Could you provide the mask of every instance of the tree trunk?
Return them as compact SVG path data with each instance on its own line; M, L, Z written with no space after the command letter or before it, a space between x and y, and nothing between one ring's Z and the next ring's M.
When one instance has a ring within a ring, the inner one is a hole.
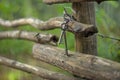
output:
M91 24L95 26L96 26L95 23L95 12L94 3L92 2L87 2L81 3L83 2L79 3L73 3L72 6L74 10L75 11L74 16L77 20L79 22L81 22L87 24ZM75 45L76 51L79 52L93 55L97 55L97 44L96 35L91 36L86 38L87 37L83 37L83 36L79 34L75 34L75 42L76 40Z

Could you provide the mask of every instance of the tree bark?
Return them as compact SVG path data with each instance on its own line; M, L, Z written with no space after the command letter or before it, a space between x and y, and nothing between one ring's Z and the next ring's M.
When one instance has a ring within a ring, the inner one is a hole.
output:
M47 21L43 21L38 19L30 18L24 18L16 20L11 21L7 20L0 19L0 25L6 27L13 27L14 28L19 27L25 25L31 25L31 26L36 28L40 30L49 30L57 28L61 28L61 25L63 22L64 21L62 17L54 17L56 18L52 18ZM95 26L93 25L85 24L75 21L70 21L68 24L69 28L68 26L68 31L75 33L80 33L84 35L85 36L89 36L95 34L93 33L97 33L97 29L93 27Z
M72 55L69 57L65 55L64 56L65 52L63 49L60 49L52 46L39 44L35 44L33 47L33 56L38 59L45 62L49 63L68 71L69 72L75 75L92 80L119 80L120 78L120 64L116 62L111 61L106 59L91 55L84 54L78 53L74 53L69 51L69 55L70 54Z
M56 72L49 71L45 69L33 66L19 62L14 60L8 59L4 57L1 57L0 55L0 64L13 68L24 71L25 72L29 73L34 74L43 78L51 80L78 80L78 79L71 76L67 76Z
M9 39L7 38L16 39L22 39L31 41L44 44L50 44L55 45L58 41L58 37L54 35L48 34L41 34L36 32L32 32L24 31L17 30L15 31L4 31L0 32L0 40L3 39Z
M93 27L96 27L95 20L95 12L94 3L92 2L86 2L82 3L73 3L72 6L74 10L75 11L74 16L77 20L79 22L80 22L87 24L91 24L95 26ZM96 55L97 55L97 44L96 35L91 36L89 37L85 37L79 34L75 34L75 40L76 44L75 42L76 51L79 52L87 54Z
M101 3L102 1L115 1L115 0L43 0L43 2L48 4L57 4L57 3L72 3L72 2L91 2L91 1L96 1L96 2ZM116 1L117 1L117 0Z

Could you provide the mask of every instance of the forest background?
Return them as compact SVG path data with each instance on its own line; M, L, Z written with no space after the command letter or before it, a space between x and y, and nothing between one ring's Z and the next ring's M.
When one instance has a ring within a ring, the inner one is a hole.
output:
M13 20L23 18L35 18L46 21L47 20L50 18L59 16L63 16L63 5L71 15L72 11L71 4L63 4L51 5L47 5L42 2L42 0L0 0L0 18L7 20ZM96 13L96 24L99 31L99 34L101 34L117 38L120 38L120 0L116 1L111 1L103 2L100 4L95 3ZM48 65L42 62L39 62L39 65L37 60L33 60L32 55L32 46L34 43L29 41L12 39L6 39L4 40L0 40L0 55L17 60L21 61L22 62L32 64L49 69L55 71L62 72L62 73L70 75L70 74L62 70L57 68L50 65ZM107 38L103 38L99 36L97 36L98 42L97 44L98 48L98 56L113 60L119 62L120 62L120 41L115 40ZM13 69L0 65L0 80L40 80L40 78L34 75L29 74L18 70ZM34 32L57 34L55 35L59 36L61 31L62 30L58 29L47 31L40 31L28 25L25 26L16 28L4 28L4 26L0 26L0 31L15 30L20 29L18 30L36 31ZM74 36L70 33L68 31L67 35L68 41L68 46L69 50L74 51ZM59 46L59 47L64 48L64 44L60 45Z

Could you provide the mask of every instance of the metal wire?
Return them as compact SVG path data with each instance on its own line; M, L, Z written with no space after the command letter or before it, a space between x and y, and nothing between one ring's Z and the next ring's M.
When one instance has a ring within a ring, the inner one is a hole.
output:
M120 38L116 38L109 36L105 35L98 33L100 34L97 34L99 37L106 38L114 40L120 41Z

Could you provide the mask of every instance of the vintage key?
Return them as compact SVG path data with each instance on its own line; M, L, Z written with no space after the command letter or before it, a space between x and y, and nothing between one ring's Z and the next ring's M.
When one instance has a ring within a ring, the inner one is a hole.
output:
M68 51L67 41L66 34L66 30L68 29L68 25L67 25L70 20L71 20L71 16L67 13L66 9L64 7L64 21L61 25L61 31L62 29L58 43L59 44L61 44L63 40L64 37L65 50L65 54L68 56L69 56Z
M63 23L61 26L62 30L61 33L58 44L61 44L62 42L63 37L64 38L65 48L65 53L68 57L69 56L68 51L67 42L66 33L66 29L69 27L65 24L67 23Z
M58 43L59 45L63 43L63 37L64 31L62 29L60 36Z

